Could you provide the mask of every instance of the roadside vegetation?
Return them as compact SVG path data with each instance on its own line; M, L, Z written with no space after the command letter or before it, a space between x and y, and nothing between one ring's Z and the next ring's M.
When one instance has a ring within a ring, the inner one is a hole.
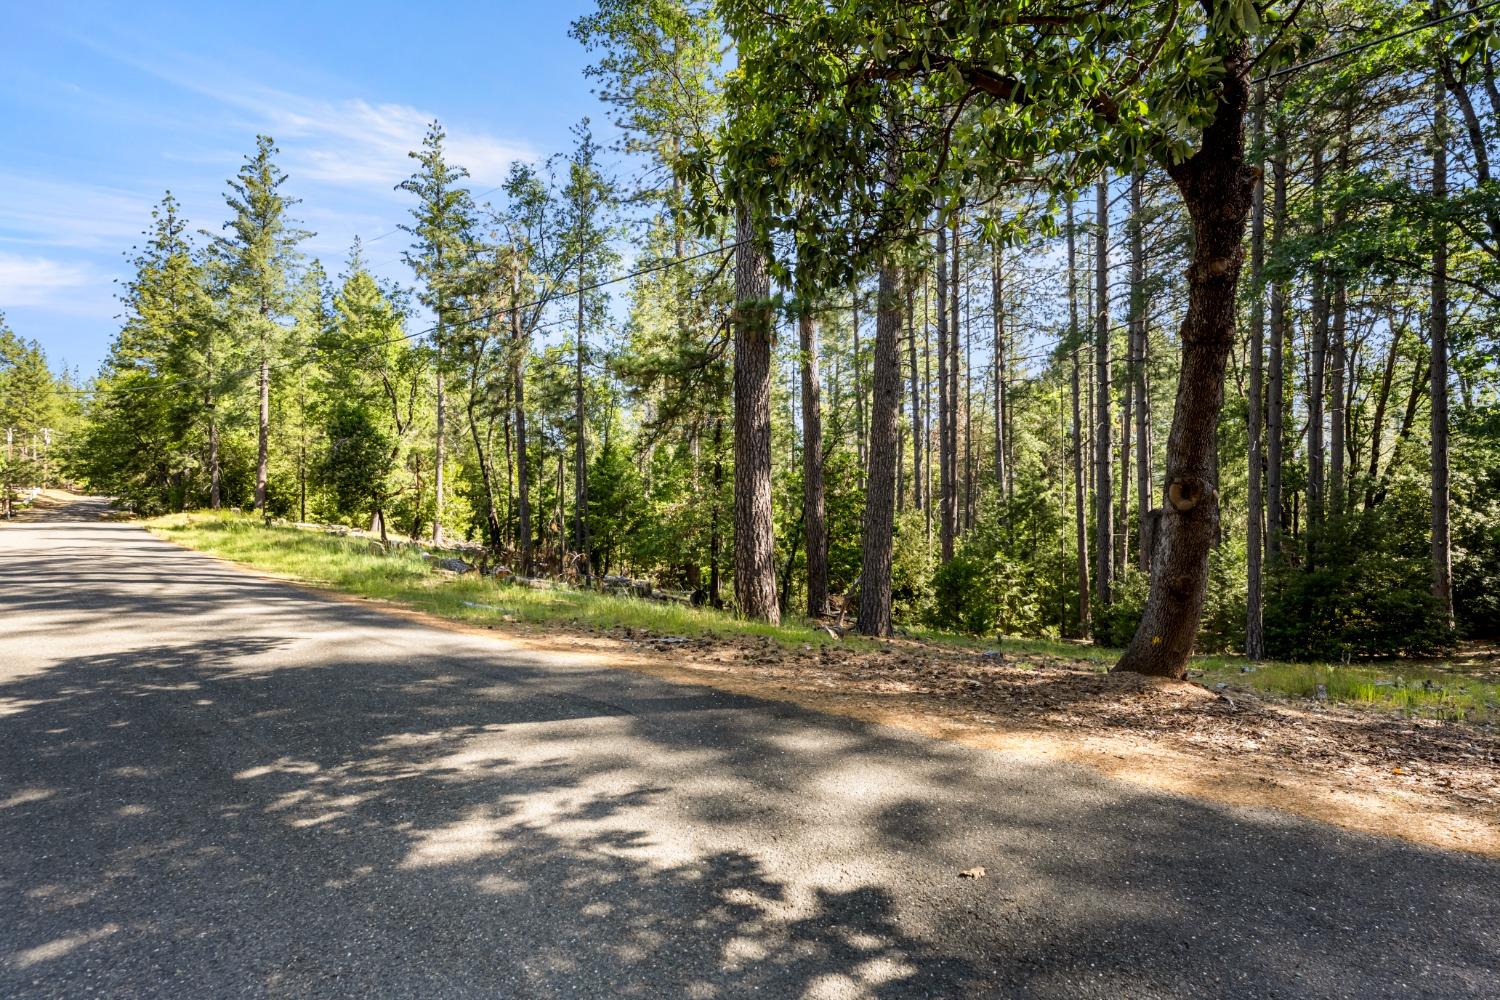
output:
M277 577L425 612L456 622L488 626L531 625L642 633L642 637L731 640L768 638L787 651L812 654L830 644L871 651L879 645L854 634L843 638L811 622L790 618L775 626L713 610L562 586L538 589L472 573L449 573L434 565L440 553L414 545L383 546L373 538L320 532L287 525L267 525L253 515L228 511L200 511L155 517L144 524L158 536ZM1195 657L1189 677L1212 691L1251 692L1276 698L1349 705L1418 718L1485 724L1500 720L1500 663L1479 658L1470 663L1394 660L1354 665L1267 662L1253 663L1235 655ZM1117 649L1075 642L1022 638L991 638L914 628L900 638L941 655L965 652L1063 661L1103 673L1120 654Z

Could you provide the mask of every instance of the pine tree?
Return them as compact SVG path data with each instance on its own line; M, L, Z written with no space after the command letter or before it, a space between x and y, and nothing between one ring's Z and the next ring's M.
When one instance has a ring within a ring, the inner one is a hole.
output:
M230 181L225 199L233 217L223 225L228 234L215 238L212 249L222 265L220 276L226 282L225 297L230 304L231 335L239 353L256 366L259 413L254 508L266 512L271 430L271 372L283 353L287 339L286 325L293 305L296 273L301 263L298 244L314 234L297 228L286 212L299 202L280 193L288 176L273 161L278 152L270 136L260 135L237 176Z

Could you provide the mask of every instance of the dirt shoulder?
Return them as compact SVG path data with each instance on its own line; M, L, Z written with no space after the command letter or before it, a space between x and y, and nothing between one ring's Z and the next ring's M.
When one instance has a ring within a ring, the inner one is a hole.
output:
M1359 832L1393 836L1430 847L1500 858L1500 734L1473 726L1397 717L1342 707L1274 701L1238 691L1220 695L1197 684L1104 673L1091 664L1042 653L979 654L897 638L871 652L835 646L788 649L770 640L666 637L625 629L599 632L510 624L475 627L404 607L318 589L325 594L439 627L480 635L529 650L587 655L602 665L804 707L986 749L1084 765L1119 780L1228 805L1285 811Z
M1236 690L1215 693L1198 684L1103 673L1096 664L1055 654L1018 651L984 653L915 640L793 647L760 637L707 638L664 636L623 628L599 631L550 623L544 627L500 621L476 625L263 573L252 566L232 563L250 572L434 626L490 637L507 646L588 656L591 662L891 726L980 748L1085 765L1112 777L1159 790L1236 806L1281 810L1357 831L1398 837L1427 846L1500 858L1500 735L1493 725L1445 723L1323 703L1280 700Z

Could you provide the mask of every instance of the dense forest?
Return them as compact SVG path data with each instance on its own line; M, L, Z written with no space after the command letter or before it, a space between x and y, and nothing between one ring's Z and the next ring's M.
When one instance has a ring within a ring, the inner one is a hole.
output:
M749 618L842 615L870 635L916 626L986 635L1079 637L1126 648L1122 668L1179 676L1192 649L1320 661L1439 652L1460 638L1500 636L1500 190L1491 163L1500 134L1493 5L1389 1L946 4L607 0L572 28L622 142L601 147L585 120L572 147L540 163L516 163L502 188L476 193L435 122L412 157L407 222L328 263L304 255L296 197L272 139L261 136L225 189L225 220L187 220L169 193L154 212L121 290L123 321L103 368L88 384L49 373L39 347L0 331L0 423L8 428L0 482L7 492L68 477L144 513L231 506L444 544L479 544L521 576L550 575L587 587L605 575L642 575ZM379 281L367 260L402 245L410 284Z

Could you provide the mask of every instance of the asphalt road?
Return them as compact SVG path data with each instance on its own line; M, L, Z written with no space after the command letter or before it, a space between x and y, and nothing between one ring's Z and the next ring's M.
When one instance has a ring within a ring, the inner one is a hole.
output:
M976 997L1500 997L1500 864L1333 829L1277 813L1233 810L1145 791L1077 769L964 748L858 723L509 647L502 641L437 630L243 574L123 524L91 522L87 505L37 523L0 525L0 997ZM987 877L963 880L957 873L981 864Z

